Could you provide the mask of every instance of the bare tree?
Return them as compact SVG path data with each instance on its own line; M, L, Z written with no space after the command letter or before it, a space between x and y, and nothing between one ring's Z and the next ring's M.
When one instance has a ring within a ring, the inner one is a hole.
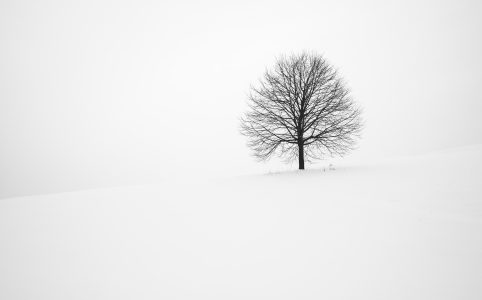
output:
M248 137L248 145L258 159L265 160L276 154L289 160L298 158L299 164L299 169L304 169L305 160L320 159L327 155L343 155L353 148L358 137L362 126L360 115L361 111L350 98L348 90L334 68L320 55L306 53L278 59L273 70L267 70L257 87L252 87L249 96L249 111L241 118L241 133Z

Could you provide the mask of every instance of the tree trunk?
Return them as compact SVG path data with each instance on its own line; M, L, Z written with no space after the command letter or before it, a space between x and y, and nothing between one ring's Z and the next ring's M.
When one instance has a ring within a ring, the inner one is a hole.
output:
M299 144L298 146L299 150L299 156L298 154L299 162L299 170L304 170L304 146L303 144Z

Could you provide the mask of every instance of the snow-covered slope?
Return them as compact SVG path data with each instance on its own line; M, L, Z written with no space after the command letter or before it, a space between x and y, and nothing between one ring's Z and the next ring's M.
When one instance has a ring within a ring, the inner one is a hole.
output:
M336 165L334 170L314 170L213 180L175 180L162 182L158 185L117 188L0 200L0 299L317 299L482 299L482 146L475 146L421 156L357 164Z

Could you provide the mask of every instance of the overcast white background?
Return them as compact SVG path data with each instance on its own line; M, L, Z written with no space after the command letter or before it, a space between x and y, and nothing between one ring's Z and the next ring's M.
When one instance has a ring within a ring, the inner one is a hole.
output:
M352 90L352 96L364 109L365 128L362 141L352 157L377 157L429 152L445 148L482 142L481 102L482 57L482 2L478 1L195 1L2 1L0 5L0 197L46 193L96 187L156 181L169 176L181 176L200 173L217 176L264 172L278 167L278 161L258 165L250 155L243 136L239 135L239 118L246 108L246 93L278 55L306 50L319 52L338 68Z

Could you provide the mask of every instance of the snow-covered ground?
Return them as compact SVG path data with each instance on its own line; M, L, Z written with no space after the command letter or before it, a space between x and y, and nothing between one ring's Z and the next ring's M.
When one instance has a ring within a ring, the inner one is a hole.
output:
M419 156L369 162L336 164L334 170L313 169L303 172L294 171L275 174L214 179L177 179L153 185L91 190L77 192L14 198L0 200L0 299L277 299L482 299L482 146L478 145Z

